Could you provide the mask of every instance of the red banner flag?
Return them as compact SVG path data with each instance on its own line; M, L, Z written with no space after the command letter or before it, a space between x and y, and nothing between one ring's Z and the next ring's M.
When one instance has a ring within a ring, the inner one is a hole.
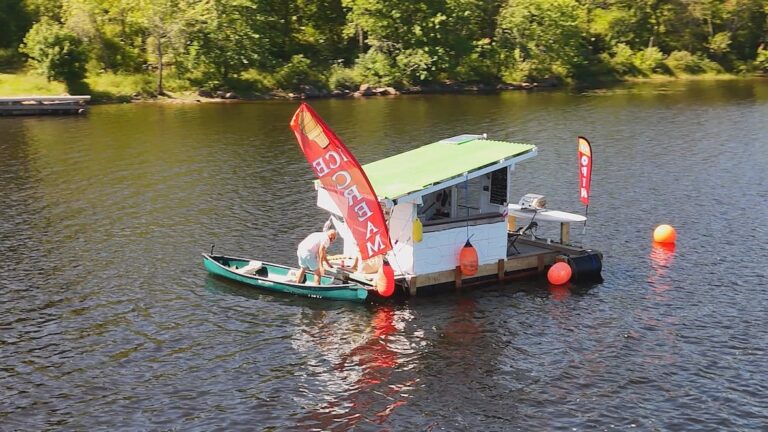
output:
M329 193L340 210L358 246L362 259L366 259L383 254L392 249L385 218L376 194L359 163L342 142L320 117L306 103L302 103L291 120L290 125L306 158L315 174L324 188Z
M591 145L587 139L583 137L578 137L579 178L579 193L581 202L585 205L589 207L590 188L592 169L592 152Z

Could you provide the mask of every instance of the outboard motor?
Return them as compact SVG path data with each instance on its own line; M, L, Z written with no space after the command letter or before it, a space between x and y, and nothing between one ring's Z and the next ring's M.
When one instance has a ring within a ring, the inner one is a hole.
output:
M521 208L533 210L540 210L546 208L546 198L542 195L529 193L525 195L520 199L519 204Z

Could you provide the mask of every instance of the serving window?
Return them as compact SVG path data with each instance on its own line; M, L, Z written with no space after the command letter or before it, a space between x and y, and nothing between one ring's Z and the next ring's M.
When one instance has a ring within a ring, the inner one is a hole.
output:
M507 203L508 176L506 167L471 179L465 182L439 190L422 196L422 203L418 208L418 216L425 227L470 221L480 221L488 219L496 220L502 217L503 210Z

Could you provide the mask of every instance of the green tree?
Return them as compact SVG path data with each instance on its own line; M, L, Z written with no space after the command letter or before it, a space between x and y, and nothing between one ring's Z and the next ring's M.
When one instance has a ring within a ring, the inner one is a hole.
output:
M23 4L23 0L3 0L0 4L0 67L14 67L18 66L22 63L22 59L17 50L24 36L31 26L31 20Z
M135 19L145 30L148 62L155 69L157 78L157 92L160 96L165 94L164 79L166 66L173 64L183 55L187 47L188 38L189 34L193 33L204 23L204 18L210 9L210 0L205 1L187 0L136 0L138 4L138 13Z
M261 11L250 1L236 0L213 0L208 7L199 11L198 20L188 33L186 46L183 54L184 70L189 73L198 75L202 81L216 85L222 84L230 78L250 68L268 65L267 48L267 40L259 33L264 27L265 18Z
M301 53L316 64L331 64L337 60L348 61L354 58L355 49L354 40L344 35L344 28L346 21L346 13L341 0L296 0L295 14L290 21L292 25L291 33L292 37L291 45L283 52L276 52L276 57L282 59Z
M447 20L444 2L435 0L416 2L401 0L384 3L376 0L344 0L344 5L349 8L346 31L348 36L356 37L360 54L366 54L361 59L368 69L378 63L382 77L392 73L395 80L406 80L405 74L413 73L430 78L433 67L433 62L437 63L437 53L443 50L444 44L439 40L440 30ZM396 60L398 56L402 57L399 63L406 69L399 72ZM421 69L415 72L414 67Z
M768 73L768 49L763 49L765 48L761 47L757 49L757 54L755 64L758 70L765 73Z
M502 0L448 0L447 5L451 27L447 33L447 41L454 58L452 62L446 65L450 73L449 78L464 81L472 81L491 82L498 81L500 73L499 55L495 39L497 33L498 17L500 10L506 2Z
M385 2L378 0L0 0L0 64L19 57L17 48L25 33L29 36L24 48L32 63L52 79L79 79L87 59L90 71L138 72L146 70L157 72L157 94L165 93L164 78L169 67L189 83L211 87L248 85L246 79L293 88L305 84L316 84L321 77L350 89L357 83L407 85L449 80L493 82L503 78L537 80L552 77L577 80L592 75L645 75L657 72L718 70L711 59L730 70L748 70L750 65L763 66L768 35L768 0L389 0Z
M722 30L731 33L730 49L739 60L751 60L755 59L759 47L768 41L768 0L733 0L724 2L724 26Z
M281 89L291 91L296 91L300 90L302 86L307 85L315 86L320 85L322 81L317 73L311 66L310 60L301 55L297 55L292 57L288 63L278 69L275 75L275 82Z
M607 0L603 2L597 1L589 1L587 6L590 31L603 38L610 44L624 43L635 51L658 46L663 50L682 49L691 49L693 45L706 39L703 35L703 28L698 27L698 22L686 5L708 0Z
M35 22L39 21L45 17L57 22L62 22L63 18L63 13L65 0L23 0L27 10Z
M139 72L145 62L143 51L146 39L146 28L140 19L142 2L135 0L68 0L62 14L65 26L83 40L87 46L91 59L95 62L94 66L100 69L118 72L122 71L133 72Z
M379 64L382 68L380 75L385 76L394 73L398 81L415 83L454 78L460 68L462 75L469 76L467 68L476 65L485 71L493 68L487 66L495 61L494 51L488 49L496 32L496 15L503 2L495 0L431 0L416 2L406 0L392 1L385 3L374 0L344 0L343 5L349 8L346 30L347 36L356 38L361 55L357 65L369 69L372 64ZM387 61L382 61L383 54Z
M16 48L23 39L24 36L31 26L31 21L28 13L23 4L23 0L3 0L0 4L0 48Z
M84 79L86 70L87 54L80 39L61 25L47 18L43 19L34 25L27 34L21 47L22 52L28 55L33 66L49 80L63 81L69 86L79 83Z
M554 77L566 78L571 77L575 70L584 63L585 49L584 36L586 32L585 11L575 0L509 0L500 12L497 33L498 48L502 50L508 78L515 80L526 79L535 80Z

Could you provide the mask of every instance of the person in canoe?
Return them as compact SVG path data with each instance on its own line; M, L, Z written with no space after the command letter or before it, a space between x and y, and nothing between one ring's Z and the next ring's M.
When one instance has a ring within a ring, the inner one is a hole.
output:
M297 283L301 283L307 269L311 271L315 274L315 283L319 284L324 271L323 263L327 264L330 268L332 266L327 257L327 247L337 238L337 233L335 229L331 229L321 232L315 232L306 237L298 246L297 251L298 262L300 269L296 281Z

